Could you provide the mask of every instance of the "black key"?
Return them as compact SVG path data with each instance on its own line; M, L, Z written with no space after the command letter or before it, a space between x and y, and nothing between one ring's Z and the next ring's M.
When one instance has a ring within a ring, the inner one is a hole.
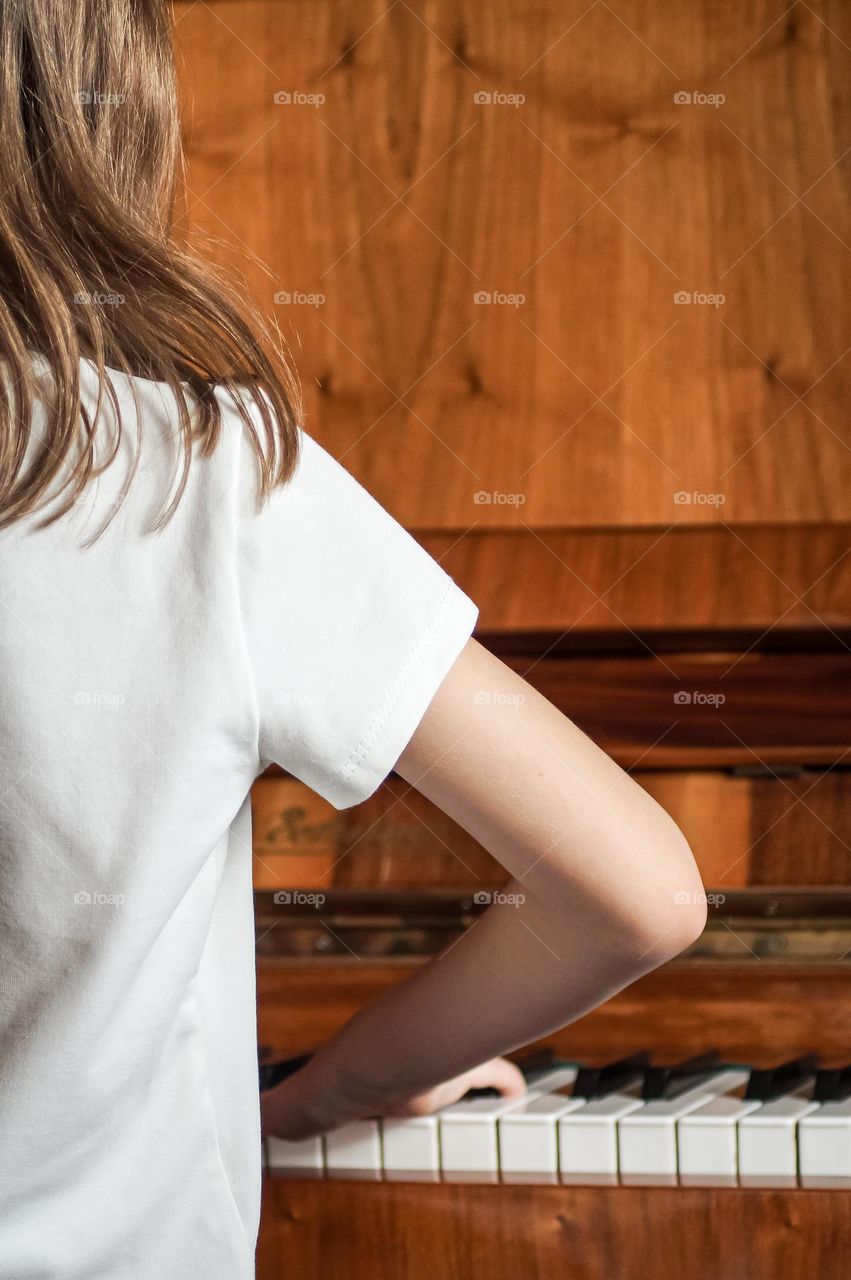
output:
M824 1103L841 1101L851 1096L851 1064L843 1068L831 1069L824 1069L817 1072L812 1097L813 1101Z
M696 1056L677 1064L665 1066L651 1066L645 1071L642 1098L645 1102L666 1099L671 1099L696 1086L717 1073L722 1064L717 1053L712 1052Z
M799 1090L813 1077L816 1067L815 1056L809 1055L793 1059L771 1068L755 1069L751 1072L745 1095L745 1099L767 1102Z
M627 1088L642 1081L649 1064L649 1055L645 1053L633 1055L599 1067L580 1067L573 1089L573 1096L591 1099L622 1091Z
M311 1058L312 1054L305 1054L290 1059L261 1064L259 1068L259 1076L260 1092L266 1091L274 1087L303 1067Z

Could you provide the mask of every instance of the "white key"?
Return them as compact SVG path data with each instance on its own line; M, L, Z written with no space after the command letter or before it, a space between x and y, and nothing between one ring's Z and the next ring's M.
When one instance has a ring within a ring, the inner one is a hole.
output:
M498 1123L503 1117L556 1086L575 1068L555 1068L537 1079L534 1086L523 1098L506 1099L502 1097L480 1098L455 1103L438 1113L440 1129L441 1161L444 1180L449 1181L495 1182L499 1180L499 1150Z
M326 1169L329 1176L335 1178L380 1179L382 1175L382 1155L380 1122L376 1120L363 1120L350 1123L326 1135L325 1146Z
M738 1123L740 1181L742 1186L789 1187L797 1185L798 1164L797 1129L800 1122L819 1108L808 1096L808 1088L766 1103Z
M717 1096L747 1083L749 1072L728 1069L719 1072L674 1098L649 1102L623 1118L618 1125L619 1164L622 1182L633 1184L674 1185L677 1180L677 1124L686 1116Z
M612 1185L617 1183L619 1170L617 1124L626 1116L641 1108L640 1087L636 1085L634 1089L610 1094L587 1102L557 1121L560 1182Z
M585 1100L573 1097L572 1090L579 1070L572 1066L536 1082L534 1089L525 1100L498 1120L499 1161L502 1180L506 1182L558 1182L558 1154L557 1121L565 1113L583 1105ZM540 1090L545 1087L550 1091L541 1094Z
M736 1186L738 1181L738 1122L761 1107L761 1102L745 1099L746 1085L742 1085L711 1100L683 1117L677 1125L677 1137L679 1178L681 1185L712 1186Z
M431 1115L401 1119L386 1119L382 1121L384 1176L390 1181L438 1181L440 1176L440 1141L438 1115Z
M838 1101L825 1103L801 1119L798 1126L798 1143L801 1186L810 1187L851 1187L851 1097Z
M269 1136L266 1140L266 1165L269 1170L283 1173L291 1177L321 1178L324 1173L324 1160L322 1139L318 1137L292 1142Z

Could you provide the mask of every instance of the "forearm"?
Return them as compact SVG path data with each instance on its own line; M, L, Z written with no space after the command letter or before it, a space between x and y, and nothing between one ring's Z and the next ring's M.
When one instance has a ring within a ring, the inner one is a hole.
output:
M363 1010L292 1082L292 1132L317 1132L358 1115L387 1113L398 1100L413 1097L477 1064L544 1036L575 1019L690 943L702 926L701 883L684 838L661 808L573 725L515 675L471 641L471 648L453 669L398 766L400 774L478 840L513 878L499 901L447 952Z
M333 1097L345 1099L353 1113L369 1114L372 1109L418 1093L489 1058L509 1052L571 1022L650 969L656 961L652 949L643 958L616 936L611 921L590 910L556 911L524 893L522 885L512 884L505 889L506 902L490 907L464 937L441 956L362 1010L320 1054L315 1066L334 1079ZM509 902L514 895L525 899L517 906Z

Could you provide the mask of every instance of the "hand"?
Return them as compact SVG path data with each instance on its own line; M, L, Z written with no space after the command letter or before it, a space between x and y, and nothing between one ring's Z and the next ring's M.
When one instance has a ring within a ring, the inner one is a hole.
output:
M416 1097L388 1109L385 1114L392 1117L411 1117L431 1114L461 1099L471 1089L494 1088L505 1098L520 1098L526 1093L526 1084L522 1072L511 1062L502 1058L495 1058Z
M261 1115L264 1134L294 1141L316 1136L334 1129L350 1120L367 1117L351 1112L344 1104L335 1102L333 1091L323 1086L320 1076L309 1065L261 1096ZM513 1063L497 1057L417 1096L402 1100L395 1098L383 1105L379 1102L372 1109L371 1116L410 1117L430 1114L461 1099L471 1089L492 1088L505 1098L523 1097L527 1085L521 1072Z

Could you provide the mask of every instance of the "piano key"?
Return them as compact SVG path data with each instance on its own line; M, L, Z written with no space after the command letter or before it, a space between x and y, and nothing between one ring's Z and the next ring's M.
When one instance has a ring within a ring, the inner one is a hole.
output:
M324 1161L323 1140L319 1137L292 1142L269 1136L265 1141L266 1167L270 1170L280 1172L292 1177L320 1178L324 1176Z
M563 1183L587 1183L607 1185L617 1184L619 1171L618 1146L618 1122L644 1105L640 1095L640 1087L637 1083L631 1090L627 1090L589 1101L558 1120L559 1179Z
M513 1110L526 1105L535 1098L559 1086L572 1073L575 1077L575 1067L557 1069L552 1073L538 1078L535 1087L522 1098L486 1097L459 1101L438 1113L443 1178L447 1181L464 1181L496 1182L500 1179L498 1122Z
M792 1094L811 1085L815 1069L815 1058L811 1055L793 1059L770 1068L752 1070L747 1089L747 1098L765 1103Z
M738 1122L762 1106L758 1100L747 1097L748 1085L743 1084L714 1098L683 1117L677 1124L677 1148L680 1185L709 1186L736 1186L738 1181Z
M558 1182L558 1153L557 1122L561 1115L585 1104L585 1098L574 1096L574 1090L581 1071L575 1067L564 1070L560 1082L550 1082L549 1090L544 1093L539 1092L545 1082L541 1081L536 1089L514 1109L498 1120L499 1163L502 1180L506 1182Z
M746 1070L728 1068L702 1080L699 1084L673 1097L645 1103L638 1109L626 1115L618 1123L619 1166L622 1182L631 1184L676 1185L678 1172L677 1125L682 1119L716 1097L746 1084L749 1074Z
M798 1146L800 1181L803 1187L851 1187L851 1096L841 1100L823 1103L800 1120L798 1126Z
M798 1177L798 1125L808 1116L818 1109L819 1105L811 1100L811 1085L795 1093L762 1104L753 1113L742 1118L738 1123L739 1163L740 1185L748 1187L795 1187Z
M351 1122L327 1134L324 1139L326 1169L329 1177L379 1180L382 1176L383 1163L380 1121L371 1119Z
M437 1114L401 1119L386 1119L382 1121L383 1157L385 1176L389 1181L439 1181L441 1167L439 1122Z
M645 1072L642 1093L643 1100L647 1102L672 1098L698 1086L712 1077L722 1065L716 1053L706 1053L676 1064L660 1066L650 1065Z

